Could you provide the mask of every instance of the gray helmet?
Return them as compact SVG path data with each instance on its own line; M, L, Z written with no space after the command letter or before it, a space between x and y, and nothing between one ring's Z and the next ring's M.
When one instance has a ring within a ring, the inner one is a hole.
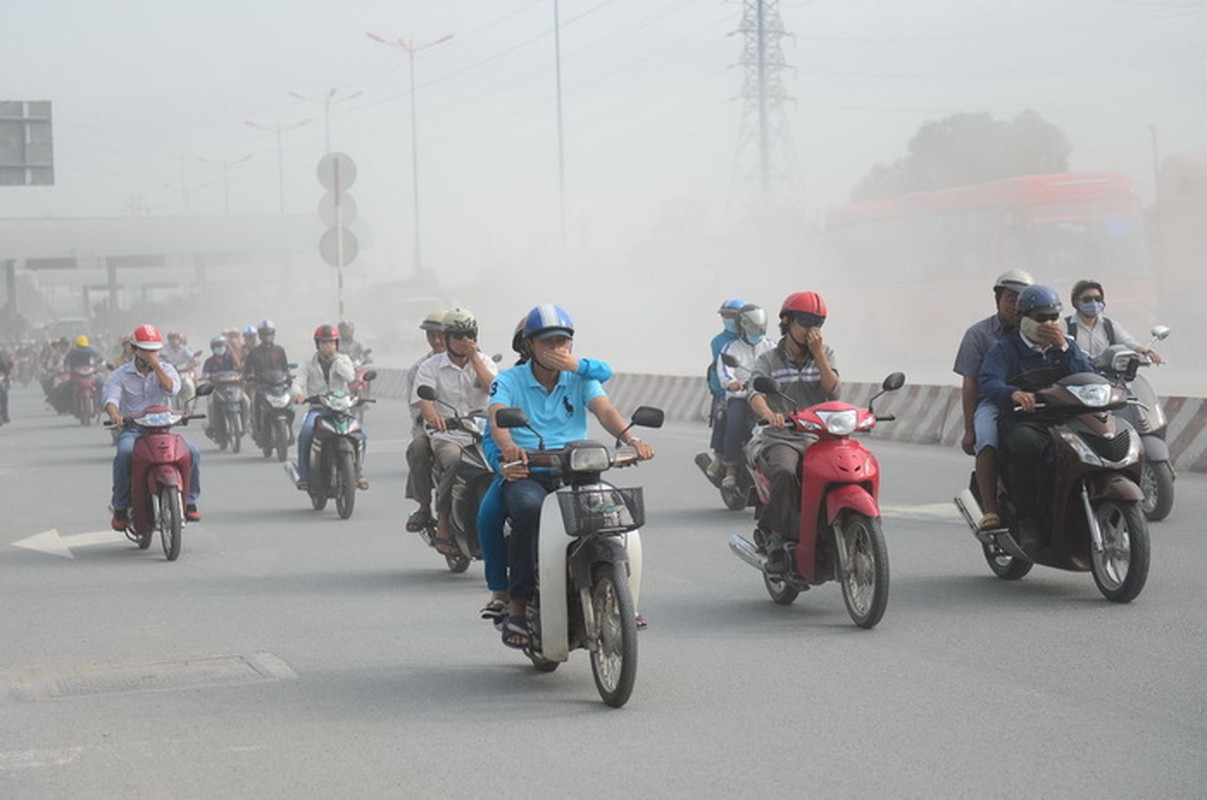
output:
M477 322L472 312L461 308L454 308L445 314L442 323L443 332L448 335L465 336L476 340L478 332Z
M1013 268L1002 273L996 280L993 288L996 290L1001 289L1006 289L1018 293L1027 287L1034 284L1034 280L1029 273L1021 269Z
M228 346L228 341L226 337L222 335L217 335L211 338L210 343L211 349L219 347L224 347Z
M444 309L437 309L428 314L419 326L421 330L428 331L441 331L443 327L443 321L445 316L448 312Z

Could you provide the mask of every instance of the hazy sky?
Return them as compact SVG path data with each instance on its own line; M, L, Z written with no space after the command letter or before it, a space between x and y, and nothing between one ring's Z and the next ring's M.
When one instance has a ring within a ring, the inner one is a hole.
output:
M360 174L352 193L384 253L377 263L409 260L411 212L410 95L405 54L366 38L366 32L427 43L451 32L455 38L417 56L420 182L425 262L456 278L474 277L485 265L541 260L557 247L557 184L553 0L111 0L5 0L0 27L0 99L52 100L57 186L0 190L0 217L183 213L183 182L192 214L224 213L223 168L202 162L247 160L228 168L230 205L234 214L276 213L279 200L275 135L246 125L287 126L308 118L313 122L283 134L285 205L290 213L312 213L321 195L314 168L323 151L322 108L288 95L363 94L331 106L331 145L355 158ZM841 202L873 163L893 161L920 124L958 112L988 111L1003 119L1031 107L1069 134L1074 169L1120 169L1133 177L1147 201L1152 198L1152 125L1162 153L1207 151L1207 2L1186 0L783 0L788 116L801 191L801 219L817 219L828 205ZM741 2L714 0L561 0L561 63L570 241L588 263L621 261L675 209L687 209L711 236L724 233L742 213L730 200L741 119ZM706 306L740 286L708 288ZM767 294L799 285L780 279ZM701 337L716 322L704 316Z

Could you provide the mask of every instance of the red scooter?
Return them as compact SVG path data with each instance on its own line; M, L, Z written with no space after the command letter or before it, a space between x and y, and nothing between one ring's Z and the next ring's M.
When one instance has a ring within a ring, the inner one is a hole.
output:
M72 407L73 412L81 424L86 426L92 424L97 418L101 411L99 402L100 388L100 378L97 367L90 365L82 365L71 368L71 385Z
M771 599L779 605L790 605L802 591L832 580L840 581L845 605L855 625L872 629L882 618L888 601L889 563L881 526L878 497L880 475L877 460L861 443L850 438L852 433L870 431L878 421L892 421L893 415L877 416L871 407L876 398L905 384L903 373L890 373L864 410L840 401L829 401L794 411L786 416L786 425L794 432L818 437L804 453L801 466L802 482L798 541L788 540L760 526L754 530L754 543L734 533L729 542L731 550L744 561L760 570ZM751 465L761 509L770 498L771 485L757 457ZM767 395L779 394L778 382L761 376L754 381L755 390ZM786 569L769 568L769 554L774 556ZM759 425L754 436L763 437L768 426ZM758 442L752 441L747 453L758 453Z
M170 431L173 426L186 424L191 419L202 419L206 415L181 415L167 406L149 406L141 416L132 420L144 433L136 440L131 457L131 501L125 535L142 550L149 548L154 533L159 530L164 553L169 562L179 557L184 519L184 497L187 493L191 477L191 461L189 449L183 437ZM199 395L208 394L209 386L198 390Z

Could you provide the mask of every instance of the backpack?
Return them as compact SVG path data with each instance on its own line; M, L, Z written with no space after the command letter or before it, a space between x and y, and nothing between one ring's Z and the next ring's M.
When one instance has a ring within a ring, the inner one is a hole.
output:
M1116 339L1112 321L1106 317L1101 317L1108 340L1108 346L1116 344ZM1076 335L1075 315L1071 315L1066 318L1068 336L1075 339Z

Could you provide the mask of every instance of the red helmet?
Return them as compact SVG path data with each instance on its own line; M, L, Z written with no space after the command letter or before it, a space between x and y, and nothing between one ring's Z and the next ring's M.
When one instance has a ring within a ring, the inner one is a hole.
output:
M827 307L821 296L815 292L809 291L794 293L786 298L781 308L780 315L781 319L791 316L808 327L820 327L825 321L827 314Z
M332 340L338 343L340 339L340 333L337 327L329 324L324 324L317 327L314 332L314 339L316 343L321 341Z
M143 324L136 328L133 333L132 340L134 347L145 350L161 350L164 344L163 339L160 333L154 326L147 324Z

